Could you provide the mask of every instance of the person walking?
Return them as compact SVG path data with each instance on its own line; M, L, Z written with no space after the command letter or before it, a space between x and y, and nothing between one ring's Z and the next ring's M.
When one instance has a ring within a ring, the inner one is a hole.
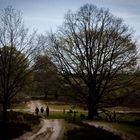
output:
M37 106L35 109L35 113L37 116L39 112L39 108Z
M43 115L44 109L42 106L40 110Z
M49 117L49 107L47 105L46 110L47 117Z

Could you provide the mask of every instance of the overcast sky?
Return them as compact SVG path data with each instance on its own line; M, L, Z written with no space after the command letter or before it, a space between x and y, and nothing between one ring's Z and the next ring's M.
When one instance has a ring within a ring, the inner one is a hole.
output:
M54 32L56 30L58 26L62 24L64 15L68 10L76 11L79 7L87 3L95 4L99 8L103 7L105 8L109 8L110 12L119 17L123 18L126 24L128 25L135 30L135 37L140 41L140 0L0 0L0 9L2 9L10 5L14 8L19 10L23 13L23 17L26 24L28 26L31 28L39 29L38 30L39 33L43 33L50 30L51 28Z

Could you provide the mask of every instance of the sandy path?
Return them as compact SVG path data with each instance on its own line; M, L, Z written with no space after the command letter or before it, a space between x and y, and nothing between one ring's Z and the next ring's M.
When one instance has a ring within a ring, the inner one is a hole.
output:
M61 140L63 139L64 129L65 124L64 120L58 119L45 119L42 115L41 124L41 128L35 133L32 132L28 132L24 134L20 137L16 139L13 140ZM29 101L27 105L28 107L29 108L23 111L27 111L29 113L33 113L35 112L35 108L38 107L43 107L45 110L46 105L39 101L30 101L30 103Z

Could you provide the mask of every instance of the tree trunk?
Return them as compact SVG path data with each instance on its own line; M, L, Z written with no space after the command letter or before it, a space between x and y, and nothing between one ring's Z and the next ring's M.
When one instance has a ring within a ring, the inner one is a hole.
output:
M89 106L88 111L88 120L93 120L94 118L94 112L91 106L90 108Z
M88 107L88 118L89 120L93 120L98 114L97 109L97 104L96 97L92 95L95 95L93 94L93 90L91 89L89 94Z
M7 121L7 101L4 101L3 104L3 123L6 123Z
M92 103L93 104L89 105L88 110L88 120L93 120L97 115L98 117L97 106Z
M44 94L45 92L45 99L47 99L48 95L48 94L45 90Z

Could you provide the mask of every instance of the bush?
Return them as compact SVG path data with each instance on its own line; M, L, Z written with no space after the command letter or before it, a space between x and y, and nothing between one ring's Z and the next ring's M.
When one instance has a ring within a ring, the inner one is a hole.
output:
M1 135L0 139L3 140L8 140L18 137L24 133L26 131L31 131L33 127L34 126L39 124L40 123L39 118L38 116L30 115L32 114L27 114L19 112L8 112L8 121L5 125L1 120L0 123L0 131Z

